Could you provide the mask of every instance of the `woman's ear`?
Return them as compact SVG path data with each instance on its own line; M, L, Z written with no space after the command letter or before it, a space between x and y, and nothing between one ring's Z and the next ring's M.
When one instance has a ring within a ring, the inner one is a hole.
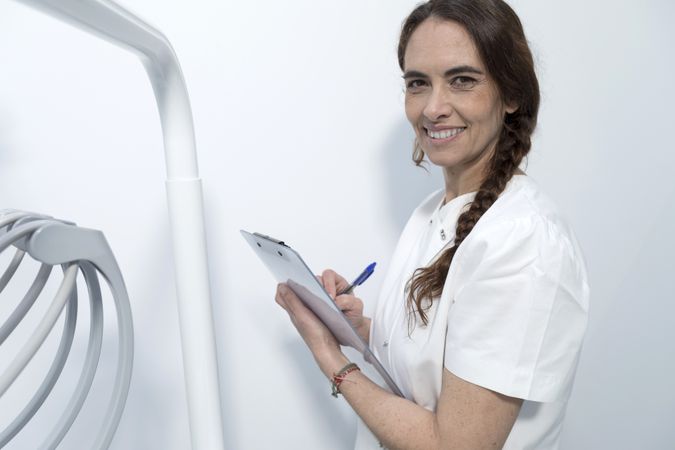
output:
M504 109L507 114L512 114L518 110L520 106L514 103L512 104L505 104L505 109Z

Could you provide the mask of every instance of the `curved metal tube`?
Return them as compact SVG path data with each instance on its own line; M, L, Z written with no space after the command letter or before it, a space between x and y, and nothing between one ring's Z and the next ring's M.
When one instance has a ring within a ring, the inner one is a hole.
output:
M4 290L7 285L16 272L22 261L25 254L22 250L17 250L8 267L0 278L0 293Z
M198 170L194 136L193 119L188 95L183 76L174 51L167 38L159 31L116 3L106 0L16 0L102 38L135 53L141 58L150 78L157 100L164 134L167 177L171 179L190 179L198 177Z
M6 370L0 376L0 397L8 389L35 354L44 341L56 322L69 298L74 287L78 266L74 264L68 267L63 280L52 303L38 326L27 342Z
M0 346L5 340L9 336L24 317L30 309L42 291L48 280L53 266L42 264L30 288L22 300L10 315L0 328Z
M131 378L133 354L133 333L131 309L127 292L119 270L107 270L104 265L98 265L96 260L92 262L106 280L111 291L115 302L118 328L118 337L119 347L118 366L112 396L101 433L95 443L94 449L107 449L113 438L121 417L127 398Z
M78 306L77 291L75 286L66 307L66 316L61 340L54 360L44 380L29 402L14 420L0 434L0 448L4 447L32 418L42 405L53 388L60 375L67 360L72 344L76 327ZM51 266L48 266L51 272Z
M43 449L55 449L65 436L79 413L92 385L101 352L103 331L103 311L101 291L95 268L90 263L80 262L80 268L83 273L88 290L90 306L90 331L86 356L82 371L75 390L59 421L39 448ZM115 422L111 432L108 428L98 434L114 434L117 425Z
M12 210L3 209L0 213L0 229L12 224L22 218L27 217L31 217L33 214L26 212L22 211Z
M0 236L0 252L4 251L8 247L13 244L18 240L29 235L44 225L52 223L50 220L37 220L35 221L26 223L18 226L7 233Z

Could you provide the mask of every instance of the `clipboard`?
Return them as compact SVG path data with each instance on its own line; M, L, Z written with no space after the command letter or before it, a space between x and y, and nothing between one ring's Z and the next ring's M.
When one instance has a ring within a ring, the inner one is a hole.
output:
M349 321L335 303L297 252L283 242L262 234L240 230L241 234L264 264L280 283L286 283L308 308L312 310L331 331L341 345L350 346L361 352L365 360L376 369L392 392L401 397L405 397L392 378L363 339L358 334Z

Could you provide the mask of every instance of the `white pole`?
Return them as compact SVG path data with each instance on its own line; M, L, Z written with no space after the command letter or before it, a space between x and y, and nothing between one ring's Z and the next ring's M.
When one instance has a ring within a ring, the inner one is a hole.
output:
M192 445L194 450L224 448L222 420L215 339L211 306L201 184L198 171L192 114L184 79L174 51L164 35L128 11L109 0L17 0L23 3L65 21L136 53L142 61L152 84L159 110L164 139L167 176L166 184L171 230L182 346Z

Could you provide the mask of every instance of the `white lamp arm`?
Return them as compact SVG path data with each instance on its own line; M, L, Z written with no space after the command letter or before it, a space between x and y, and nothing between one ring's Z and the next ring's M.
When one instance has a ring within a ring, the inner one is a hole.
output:
M137 54L141 59L148 73L158 104L164 136L167 176L168 180L198 178L198 171L192 115L189 99L181 69L172 46L163 34L130 12L110 0L16 0L52 16L76 26Z

